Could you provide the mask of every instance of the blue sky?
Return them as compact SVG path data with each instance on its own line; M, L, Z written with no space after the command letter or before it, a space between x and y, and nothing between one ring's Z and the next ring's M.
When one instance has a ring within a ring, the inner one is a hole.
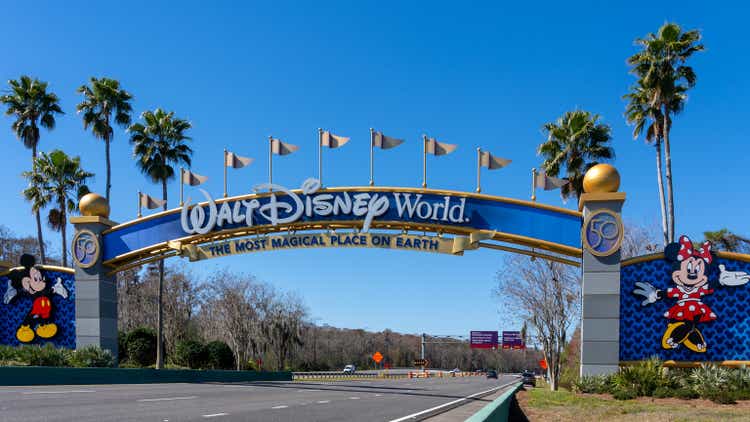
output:
M209 176L208 190L219 196L222 190L222 148L256 158L254 166L230 173L230 194L244 193L267 177L267 137L271 134L302 147L298 153L274 160L274 181L292 187L317 173L317 127L353 138L343 149L325 152L325 185L365 185L368 181L368 127L408 140L400 148L376 153L376 184L417 187L421 182L421 133L461 145L453 155L430 159L428 180L431 187L472 191L475 187L475 148L479 146L514 161L509 167L483 175L483 192L515 198L529 198L530 169L541 163L534 150L544 138L539 127L575 107L598 113L612 128L623 191L627 192L625 220L656 227L658 214L653 148L631 138L631 128L624 123L622 96L633 81L624 60L635 51L633 39L655 30L667 19L703 31L707 51L691 61L699 77L683 115L676 117L672 134L678 232L700 239L702 231L726 226L747 235L747 141L748 59L744 53L750 37L745 29L748 7L741 3L659 2L648 5L562 2L519 3L395 2L180 2L176 4L149 2L79 4L54 2L29 8L26 2L5 2L3 10L0 81L28 74L50 82L67 114L59 118L56 130L42 133L40 150L59 148L81 157L85 168L96 173L91 189L104 193L104 145L84 131L74 106L81 100L74 90L91 76L117 78L134 96L135 113L161 106L193 122L194 171ZM300 293L318 322L339 326L464 335L473 329L514 329L519 324L498 313L498 300L490 294L504 255L484 250L458 257L391 251L334 249L275 252L218 259L189 267L201 275L225 266L252 273L279 288ZM19 174L29 167L30 154L10 131L10 118L0 118L0 141L3 146L2 223L21 235L35 233L32 215L19 193L25 185ZM113 142L113 220L124 221L135 218L136 190L160 194L135 168L125 131L117 128ZM539 194L541 202L562 205L557 192ZM180 187L170 184L171 205L175 205ZM46 230L47 238L59 249L58 235Z

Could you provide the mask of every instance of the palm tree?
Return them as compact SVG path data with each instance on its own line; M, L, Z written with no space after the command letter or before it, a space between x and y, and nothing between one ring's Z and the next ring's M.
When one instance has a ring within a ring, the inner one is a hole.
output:
M695 52L704 51L704 46L700 43L701 35L698 30L683 31L679 25L672 23L666 23L661 26L656 34L650 33L645 37L635 41L642 50L628 58L627 63L632 66L631 71L639 80L638 85L646 90L650 106L661 110L662 122L660 126L664 143L666 189L667 193L667 210L669 217L667 235L668 242L673 242L675 229L671 160L671 149L670 136L672 117L683 110L686 98L686 91L696 84L696 76L691 66L684 65Z
M645 129L645 140L647 144L651 144L655 147L657 172L657 182L662 220L662 227L663 241L665 245L668 243L668 218L665 201L662 154L662 148L663 132L660 127L663 123L663 114L660 108L652 106L650 102L651 98L649 90L642 85L642 80L631 88L631 92L623 97L629 101L627 106L625 115L628 123L634 126L633 133L633 139L638 139Z
M8 82L11 88L11 92L0 97L0 102L6 105L6 115L16 117L11 127L18 139L22 141L24 146L32 150L32 167L37 155L37 149L40 138L39 126L51 130L55 128L55 114L64 114L59 105L59 98L53 93L47 93L48 84L25 75L16 80L12 80ZM41 263L45 264L46 260L40 214L40 208L35 206L32 199L32 210L35 215L37 230L37 239L39 246Z
M83 85L78 88L77 92L83 94L85 98L77 107L77 111L83 114L83 124L85 129L91 128L92 132L95 137L103 140L105 144L106 176L106 199L110 201L111 177L110 144L113 138L113 129L111 120L114 113L114 123L122 127L130 126L132 108L130 102L132 95L121 88L117 80L106 78L99 79L90 77L90 86Z
M570 182L561 188L561 194L565 200L574 194L578 198L583 192L583 177L586 171L603 160L613 159L615 154L610 146L611 130L609 126L599 122L599 115L593 115L589 112L580 110L567 112L555 122L546 123L543 127L548 136L547 141L539 145L537 153L544 158L542 167L547 175L558 177L564 166L565 176Z
M166 112L158 108L153 111L147 111L141 114L142 123L134 123L128 130L131 134L130 142L134 145L134 156L142 173L155 183L161 183L164 204L162 209L167 210L167 182L175 177L175 166L183 164L189 166L191 162L192 150L186 143L190 138L184 133L192 127L188 121L174 116L174 112ZM164 359L163 346L163 299L164 263L162 259L159 263L158 317L157 334L157 369L162 368Z
M54 204L55 208L49 211L48 220L52 228L61 232L62 262L63 266L67 266L67 239L66 235L67 215L76 209L77 200L89 191L85 183L87 179L95 175L86 171L81 167L79 157L70 157L64 152L60 150L54 150L48 154L43 152L35 159L33 171L28 171L23 174L29 182L29 186L24 192L24 196L28 198L34 198L34 205L40 208L45 205Z

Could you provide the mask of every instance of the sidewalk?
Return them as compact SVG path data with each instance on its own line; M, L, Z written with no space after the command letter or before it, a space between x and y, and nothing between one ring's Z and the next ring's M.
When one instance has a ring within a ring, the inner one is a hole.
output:
M427 419L425 421L434 422L456 422L465 420L504 393L508 388L504 388L493 393L487 396L471 400L471 401L466 404L446 412Z

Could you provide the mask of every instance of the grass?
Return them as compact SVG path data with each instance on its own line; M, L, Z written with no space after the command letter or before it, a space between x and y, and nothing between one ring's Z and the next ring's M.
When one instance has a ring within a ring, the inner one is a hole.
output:
M557 392L551 392L546 385L541 384L536 388L530 388L517 394L518 402L530 421L595 421L604 420L608 422L637 420L641 422L662 421L750 421L750 402L740 402L735 405L719 405L706 400L654 399L649 397L625 401L614 400L610 395L576 394L562 389Z

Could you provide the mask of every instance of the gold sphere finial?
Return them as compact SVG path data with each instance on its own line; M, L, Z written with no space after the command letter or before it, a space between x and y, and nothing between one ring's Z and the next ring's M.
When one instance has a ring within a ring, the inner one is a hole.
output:
M583 183L583 188L586 193L600 193L617 192L620 186L620 175L616 168L610 164L602 163L594 166L589 169L584 176Z
M79 210L83 216L96 216L105 218L109 218L110 212L110 207L107 200L99 194L91 192L82 197L79 202Z

